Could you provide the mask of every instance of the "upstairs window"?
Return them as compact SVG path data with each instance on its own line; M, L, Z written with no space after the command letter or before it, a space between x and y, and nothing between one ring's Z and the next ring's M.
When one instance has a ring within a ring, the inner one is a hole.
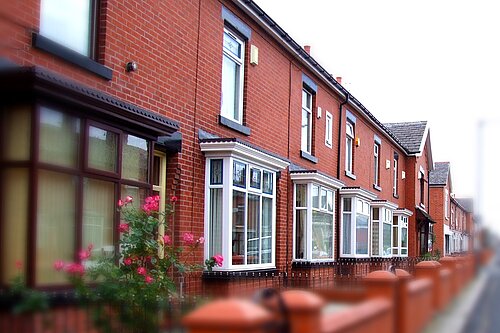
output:
M445 188L444 199L445 200L444 205L444 214L446 219L448 219L449 215L449 192L447 188Z
M332 148L333 128L333 119L331 113L330 114L327 110L326 115L326 119L325 138L325 145L330 148Z
M313 98L313 94L307 89L303 88L302 93L302 100L301 133L301 150L309 154L312 154L312 118Z
M353 172L353 154L354 140L355 134L354 129L354 125L349 119L346 123L346 148L345 165L345 169L347 173L352 174Z
M394 154L393 165L393 195L394 197L398 197L398 178L399 170L398 172L399 167L398 162L398 157L399 157L397 153Z
M425 175L423 171L421 170L419 173L420 194L420 204L423 206L425 202Z
M40 13L40 34L85 56L93 57L95 40L97 5L98 0L41 0Z
M242 124L243 120L243 100L244 70L245 42L234 33L225 28L224 30L223 45L222 81L222 91L221 114L222 116L239 124Z
M380 158L379 153L380 155L380 144L378 143L374 143L374 185L376 186L380 186L380 178L379 180L380 174Z

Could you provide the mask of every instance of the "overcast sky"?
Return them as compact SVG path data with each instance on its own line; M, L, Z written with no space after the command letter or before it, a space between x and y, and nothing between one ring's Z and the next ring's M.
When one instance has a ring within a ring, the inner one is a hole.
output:
M494 197L500 185L500 176L492 177L500 167L498 137L500 130L499 80L500 76L500 2L481 0L468 1L434 0L407 1L395 0L354 0L348 1L326 0L256 0L257 4L300 44L311 46L311 54L318 62L335 76L341 76L345 87L383 122L429 120L434 161L450 161L452 165L453 189L457 196L477 196L477 127L481 120L486 122L482 147L485 151L481 173L483 177L482 207L487 223L500 231L496 210L500 201Z

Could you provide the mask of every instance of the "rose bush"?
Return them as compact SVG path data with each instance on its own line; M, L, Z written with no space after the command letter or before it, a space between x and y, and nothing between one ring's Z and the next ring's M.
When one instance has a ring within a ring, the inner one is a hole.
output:
M147 197L139 209L135 208L132 196L119 200L117 205L122 220L118 226L120 236L118 252L111 256L96 257L92 255L93 245L79 252L79 262L65 263L59 260L54 263L54 269L65 272L76 288L78 297L91 304L96 311L95 315L96 323L107 332L122 331L122 327L117 328L109 318L109 305L117 316L121 324L131 331L150 332L157 330L159 311L169 306L170 301L178 296L174 277L195 270L201 270L203 266L192 258L196 249L206 241L203 236L196 237L190 233L183 233L182 238L183 247L174 247L167 231L169 216L174 212L173 203L177 202L177 197L172 197L164 212L159 212L160 200L159 196ZM215 265L222 266L222 256L217 255L205 261L205 266L210 272ZM165 230L165 234L161 234L160 230Z

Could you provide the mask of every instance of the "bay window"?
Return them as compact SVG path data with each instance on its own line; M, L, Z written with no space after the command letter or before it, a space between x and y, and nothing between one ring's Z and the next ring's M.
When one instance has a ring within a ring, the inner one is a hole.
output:
M412 211L399 209L394 212L392 222L393 235L392 238L392 252L393 256L400 257L408 257L408 218L412 215Z
M371 255L374 257L390 257L392 254L392 241L393 237L392 233L393 213L397 206L387 201L374 201L372 204L372 234Z
M335 192L342 184L337 180L315 172L291 172L291 178L294 183L294 260L299 261L330 261L334 260L334 251L335 247L334 240L335 212Z
M208 236L205 245L205 257L209 258L220 253L225 259L222 267L218 270L239 270L275 267L276 209L276 193L277 171L287 166L287 162L248 147L236 142L202 142L201 147L207 157L206 163L205 232Z
M357 188L343 188L341 191L342 215L341 232L341 256L346 257L369 257L370 237L371 233L370 226L370 222L371 206L370 202L377 197L370 192Z
M93 244L93 255L111 255L116 249L117 231L116 226L120 218L116 208L116 202L121 197L132 195L137 203L151 190L151 165L153 144L150 138L123 130L56 107L39 105L33 108L14 108L2 114L2 130L19 126L20 131L2 131L1 181L3 193L15 194L15 201L4 197L0 214L1 226L2 261L0 282L7 283L15 272L12 262L18 260L25 263L29 284L37 286L48 286L67 283L65 275L56 273L52 266L56 260L75 261L79 250ZM32 124L33 131L26 130L26 124ZM32 235L26 237L28 229Z

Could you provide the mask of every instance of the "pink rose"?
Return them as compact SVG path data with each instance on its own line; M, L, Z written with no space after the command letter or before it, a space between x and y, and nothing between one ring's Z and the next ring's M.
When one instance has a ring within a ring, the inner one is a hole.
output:
M85 273L85 268L82 264L76 263L72 263L67 266L66 267L66 271L68 274L75 275L83 276Z
M60 260L58 260L54 262L53 267L56 271L60 271L64 269L65 265L64 261Z
M152 283L153 281L154 283L154 278L152 278L152 277L148 275L148 276L145 277L145 282L148 284Z
M129 224L125 223L120 223L118 228L120 233L124 233L129 232Z
M140 275L146 275L147 273L147 272L146 268L142 267L138 267L137 269L137 273Z
M125 204L132 203L133 199L133 197L131 196L126 196L125 200Z
M223 256L219 254L217 254L212 257L214 260L217 266L221 267L223 262Z
M174 203L178 201L178 197L174 195L172 196L171 196L170 200L173 204Z
M171 243L171 239L169 235L164 235L163 237L163 241L165 245L170 245Z
M123 261L123 262L126 266L130 266L132 263L132 259L130 258L125 258Z
M191 245L195 242L194 237L195 236L191 233L184 233L183 236L183 240L186 245Z
M150 211L157 211L159 208L159 200L160 200L159 196L150 196L145 199L145 202L142 208L148 215L152 212Z
M118 207L120 207L124 206L124 201L120 199L117 203Z
M19 270L21 270L23 268L23 264L21 260L16 260L15 263L15 267Z
M90 251L85 250L81 250L78 255L80 260L83 261L89 259L91 255Z
M201 236L197 241L197 243L202 244L204 244L205 240L203 236Z

